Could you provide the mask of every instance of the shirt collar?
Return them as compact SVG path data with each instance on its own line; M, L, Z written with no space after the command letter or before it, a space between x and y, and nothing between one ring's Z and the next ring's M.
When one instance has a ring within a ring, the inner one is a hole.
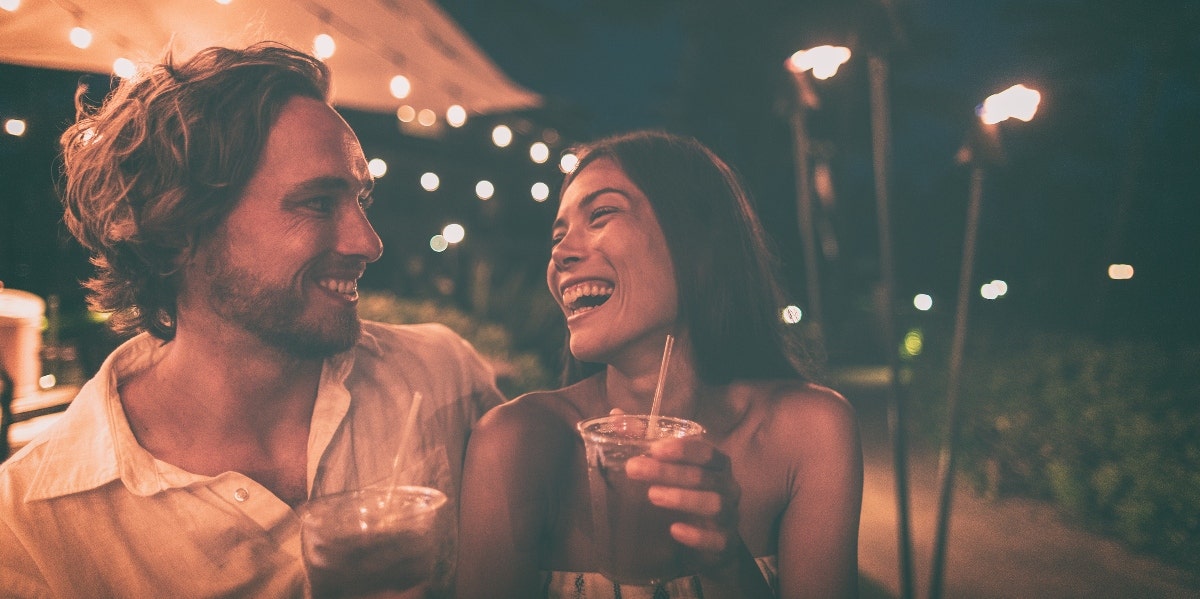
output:
M40 464L25 496L26 502L47 499L91 490L119 479L134 495L147 496L169 489L206 481L208 477L193 474L158 460L137 443L124 412L118 393L118 381L151 365L161 358L163 342L145 332L125 342L110 354L93 378L85 384L68 408L40 441L37 450L43 454ZM319 457L348 409L349 393L344 384L354 365L353 349L325 360L318 392L318 408L325 416L314 415L314 422L334 423L310 432L308 478L313 478ZM380 351L377 339L365 331L356 346L378 355Z

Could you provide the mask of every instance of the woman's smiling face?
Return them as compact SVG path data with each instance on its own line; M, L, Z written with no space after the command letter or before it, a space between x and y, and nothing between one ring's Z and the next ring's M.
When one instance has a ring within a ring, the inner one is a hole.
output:
M564 191L552 232L553 247L547 270L547 282L551 293L565 314L570 335L570 349L577 359L589 362L612 363L616 353L641 345L660 353L665 334L672 332L678 310L675 274L665 239L656 216L648 200L614 160L599 157L576 174Z

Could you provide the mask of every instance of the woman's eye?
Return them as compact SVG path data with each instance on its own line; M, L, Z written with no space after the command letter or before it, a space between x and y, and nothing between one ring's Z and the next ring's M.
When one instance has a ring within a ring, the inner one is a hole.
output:
M593 210L590 217L592 221L594 221L604 216L617 212L619 210L615 207L611 206L601 206Z

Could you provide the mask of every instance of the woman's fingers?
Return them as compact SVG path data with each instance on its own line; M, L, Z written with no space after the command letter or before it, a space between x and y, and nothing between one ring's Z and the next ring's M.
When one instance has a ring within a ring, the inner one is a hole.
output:
M648 495L650 502L660 507L686 512L705 517L714 518L721 514L724 503L722 496L714 491L701 491L676 487L654 485L649 488Z
M707 529L681 522L671 524L670 531L671 536L678 542L697 551L720 555L724 552L730 543L727 534L719 530Z

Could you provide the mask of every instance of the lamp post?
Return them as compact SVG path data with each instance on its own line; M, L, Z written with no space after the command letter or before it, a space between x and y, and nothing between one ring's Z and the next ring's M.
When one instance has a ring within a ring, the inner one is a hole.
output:
M976 110L979 120L959 152L958 160L971 167L969 201L964 236L954 331L948 372L946 405L947 413L947 432L939 457L940 489L929 594L930 599L939 599L942 595L945 557L954 482L957 440L960 424L960 411L957 400L967 327L969 299L979 218L981 212L984 175L987 166L1002 162L998 125L1011 117L1027 122L1035 116L1040 100L1040 93L1023 85L1015 85L1002 92L988 97Z
M825 45L795 52L784 63L791 74L796 90L796 104L790 118L793 130L796 177L797 213L803 246L808 306L807 307L820 351L824 353L823 316L821 306L819 275L812 210L812 175L810 167L811 147L806 125L807 112L819 107L819 100L808 77L808 71L816 78L823 80L835 75L839 67L850 59L850 50L844 47Z

